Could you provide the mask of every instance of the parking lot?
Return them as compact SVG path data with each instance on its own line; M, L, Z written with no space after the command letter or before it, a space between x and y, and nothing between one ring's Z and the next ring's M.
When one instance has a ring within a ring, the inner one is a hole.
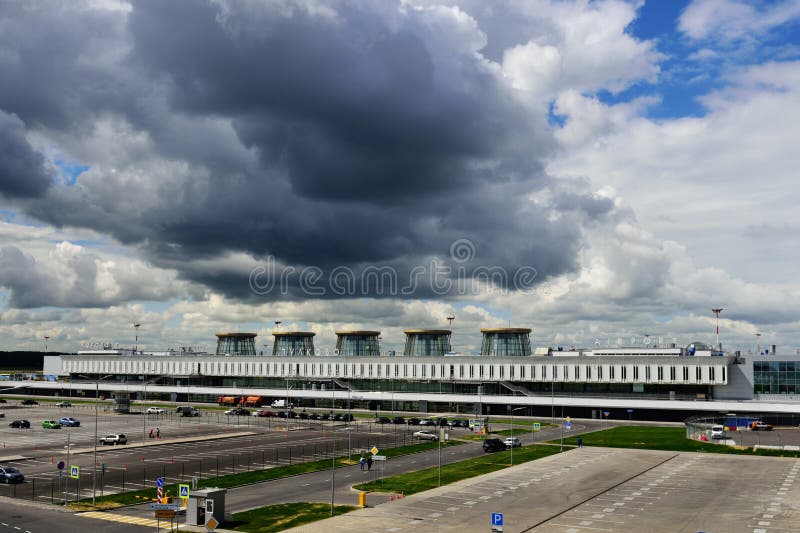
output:
M683 531L767 533L800 530L800 484L796 482L800 472L800 459L630 450L585 447L374 507L292 530L306 533L355 530L398 533L421 531L489 531L492 512L504 514L504 532L578 532Z
M120 432L128 435L128 444L123 446L97 446L98 479L94 486L96 495L155 487L156 478L163 477L169 482L186 481L193 477L204 478L330 457L335 447L341 453L349 448L356 454L375 445L383 449L420 442L411 436L416 427L375 423L374 419L358 419L350 425L340 421L319 421L243 416L226 416L220 411L205 411L202 416L183 418L175 415L174 408L160 415L122 415L104 411L98 412L98 436ZM5 408L6 417L0 427L0 439L5 447L0 451L0 462L20 469L27 478L23 485L0 486L0 494L55 503L66 495L71 499L91 496L93 483L94 407L82 405L66 408L45 406ZM41 426L42 419L58 419L63 416L71 416L81 421L81 426L47 430ZM81 467L81 483L66 480L66 471L57 468L59 462ZM9 429L8 424L17 418L31 421L31 429ZM159 428L161 439L148 437L152 428Z

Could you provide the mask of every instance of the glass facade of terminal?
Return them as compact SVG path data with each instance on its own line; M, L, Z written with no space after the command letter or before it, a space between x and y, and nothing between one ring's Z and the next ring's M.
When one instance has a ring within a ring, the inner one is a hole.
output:
M275 337L272 354L274 356L314 356L314 347L313 336L309 335L280 335Z
M234 334L230 335L224 335L218 336L216 355L235 355L256 356L255 343L255 334L249 335L241 335Z
M380 355L379 343L377 335L349 335L346 334L338 336L336 347L340 356L376 356Z
M767 394L784 395L797 394L800 390L800 361L753 361L754 387L754 393L759 394Z
M531 355L531 347L529 333L484 333L481 350L481 355L496 356L526 356Z
M441 356L450 351L450 335L444 334L408 333L406 337L406 341L404 351L404 355L409 356Z

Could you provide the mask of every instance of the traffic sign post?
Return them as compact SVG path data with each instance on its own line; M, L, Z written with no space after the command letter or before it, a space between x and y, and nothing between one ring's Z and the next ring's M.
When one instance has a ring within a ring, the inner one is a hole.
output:
M80 475L80 467L76 465L72 465L71 467L70 465L70 478L77 479L79 479Z
M491 513L491 529L492 533L499 533L503 532L503 528L504 522L502 513Z
M190 494L190 486L187 484L178 484L178 494L182 501L182 507L188 507L188 501Z
M163 478L159 477L158 479L157 477L157 497L158 503L166 503L164 502L163 493L163 486L164 482Z
M629 423L633 422L632 421L632 414L634 410L632 409L627 409L627 412L629 416Z
M374 455L378 454L379 450L376 446L373 446L371 450L370 450L373 456Z

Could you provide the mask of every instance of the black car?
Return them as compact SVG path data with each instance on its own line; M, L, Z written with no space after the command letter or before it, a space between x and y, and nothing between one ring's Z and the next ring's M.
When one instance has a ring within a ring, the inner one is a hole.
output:
M451 427L465 428L469 428L469 424L467 420L459 419L454 419L451 423Z
M0 404L5 404L8 402L4 399L0 398Z
M333 421L342 421L342 414L338 414L337 412L332 418Z
M407 422L409 426L410 425L419 425L420 421L420 419L418 418L409 418Z
M330 419L330 414L324 413L320 415L319 414L319 419L322 420L326 421Z
M490 438L483 441L483 450L486 452L492 452L503 451L506 449L506 445L503 441L498 438Z
M36 400L30 399L26 399L21 402L21 405L32 406L38 405L38 403Z
M309 414L305 412L301 412L298 417L302 420L308 420L309 418Z
M435 425L441 427L446 426L448 422L446 417L440 417L435 419Z
M354 420L354 416L353 415L349 413L346 413L342 415L342 421L347 422L351 422Z
M318 420L320 419L320 415L316 413L313 413L309 415L309 419L312 420Z
M30 428L30 422L26 420L15 420L9 424L9 427L14 428Z
M13 467L5 465L0 465L0 481L7 484L12 483L21 483L24 481L24 477L19 470Z
M387 417L379 417L376 422L380 424L386 424L391 423L391 420Z
M392 418L392 423L395 424L405 424L405 420L403 417L399 416L396 416Z

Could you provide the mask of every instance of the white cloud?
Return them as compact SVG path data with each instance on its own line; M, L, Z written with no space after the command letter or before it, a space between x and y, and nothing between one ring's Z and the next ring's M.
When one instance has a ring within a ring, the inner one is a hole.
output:
M800 0L786 0L762 4L762 9L757 3L739 0L694 0L684 11L679 20L678 29L693 39L715 39L724 43L738 40L755 38L768 31L800 16Z

